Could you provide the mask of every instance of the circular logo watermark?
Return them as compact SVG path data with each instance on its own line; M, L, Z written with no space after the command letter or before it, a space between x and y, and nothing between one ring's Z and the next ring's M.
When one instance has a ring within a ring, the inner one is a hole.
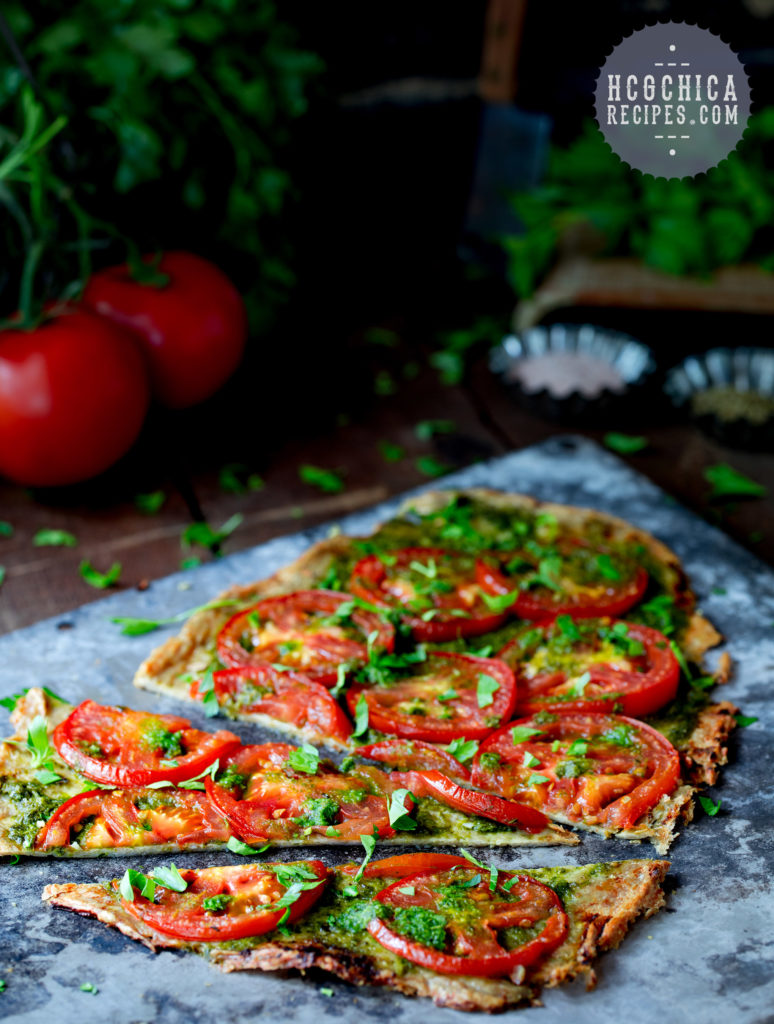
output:
M678 178L703 173L727 157L742 137L750 112L750 86L743 65L730 46L707 29L684 23L655 24L635 32L617 45L602 67L596 86L596 120L613 151L634 169L656 176Z

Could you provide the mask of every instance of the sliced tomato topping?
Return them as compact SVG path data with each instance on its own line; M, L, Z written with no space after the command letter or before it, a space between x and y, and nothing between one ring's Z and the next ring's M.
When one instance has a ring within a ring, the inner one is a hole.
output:
M475 785L538 808L550 817L613 829L629 829L666 794L671 793L680 779L679 754L663 735L649 726L628 717L593 713L543 714L520 719L497 731L482 744L474 760L472 778Z
M279 840L314 834L345 840L357 839L364 834L387 837L395 834L389 823L388 797L398 785L391 782L389 776L375 768L359 765L344 775L327 762L320 762L314 771L303 771L291 755L298 749L289 745L274 743L243 747L224 763L215 780L209 777L204 781L213 803L224 814L234 831L245 841Z
M416 797L431 797L464 813L486 818L532 833L541 832L549 822L546 816L531 806L502 798L494 794L480 792L467 788L437 770L415 770L403 773L392 773L391 780L408 789Z
M224 818L201 791L164 788L152 789L99 790L78 794L62 804L38 833L34 848L44 850L67 846L76 841L83 850L167 844L171 842L180 845L226 842L232 834Z
M470 770L443 748L420 740L391 739L381 742L356 748L353 753L403 770L418 769L439 770L451 778L469 780Z
M627 558L588 546L577 540L566 540L557 548L522 551L503 557L492 556L479 563L478 580L483 590L492 595L512 595L511 611L522 618L532 620L546 619L559 614L570 614L575 618L619 616L642 598L648 584L648 573Z
M482 977L507 976L520 966L527 966L547 956L563 942L568 932L568 919L560 900L552 889L528 876L500 870L492 880L489 872L466 863L448 868L432 868L401 878L380 892L376 898L389 912L388 916L373 918L368 926L369 933L388 950L419 965L442 974ZM507 937L507 929L519 929L517 940Z
M454 738L481 739L512 715L516 699L516 684L511 670L503 661L442 652L427 655L414 674L397 678L385 685L366 686L357 682L347 692L347 703L354 716L362 694L368 708L370 727L397 737L449 744Z
M368 660L367 644L369 636L375 635L371 645L391 652L394 644L394 628L382 617L355 605L351 595L325 590L306 590L266 599L234 615L223 627L218 638L218 655L224 664L231 667L252 667L268 663L298 671L310 679L324 685L332 685L336 682L339 665L356 666Z
M468 867L469 863L465 858L453 855L430 852L401 854L371 862L364 868L362 878L375 878L379 877L400 878L422 871L431 870L443 870L458 866ZM343 865L340 871L349 874L355 874L361 867L357 864Z
M222 731L212 734L191 728L189 720L177 716L152 714L106 706L87 700L80 704L53 732L53 743L63 760L89 779L104 785L127 787L140 787L164 780L175 783L190 779L202 772L218 758L223 757L240 745L240 739L232 732Z
M478 577L478 559L464 553L435 548L417 547L400 549L385 555L370 555L358 562L353 570L350 583L351 592L378 606L398 610L418 641L438 643L461 637L478 635L498 627L506 618L504 611L493 612L486 603Z
M218 670L213 673L214 689L219 706L234 714L262 714L315 735L321 741L346 742L352 730L351 724L339 705L326 688L298 673L278 670L267 664L235 669ZM203 698L198 681L191 684L191 695L198 699Z
M518 688L517 712L525 715L543 710L570 711L619 711L632 717L643 717L673 700L678 688L680 669L666 637L655 629L640 625L607 619L588 619L576 621L567 616L560 616L552 623L525 628L500 652L499 657L515 671Z
M135 888L133 900L120 899L123 908L158 932L181 939L192 941L225 941L261 935L274 930L281 921L290 924L302 917L318 900L323 893L329 871L319 859L279 864L250 864L181 871L180 875L187 886L184 892L176 892L157 884L153 900L143 897ZM293 883L305 887L287 908L277 905Z

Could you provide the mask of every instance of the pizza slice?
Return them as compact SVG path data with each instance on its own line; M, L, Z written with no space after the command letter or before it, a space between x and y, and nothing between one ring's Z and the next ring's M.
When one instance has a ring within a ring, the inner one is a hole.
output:
M585 974L588 989L595 983L594 963L599 954L618 945L636 918L652 916L665 902L661 885L670 864L664 861L640 860L517 871L490 866L472 857L419 853L330 869L318 860L252 864L179 871L172 865L147 874L132 870L106 884L53 884L43 890L45 902L97 918L154 951L169 948L198 953L223 971L254 970L269 971L318 968L354 984L388 986L404 994L432 998L437 1005L462 1010L492 1011L525 1004L537 1005L541 990Z
M226 730L210 733L191 728L186 718L102 706L88 700L75 707L47 691L31 689L17 700L12 716L17 733L0 744L0 855L93 856L100 854L216 848L244 849L246 843L287 845L356 843L363 833L389 843L532 845L578 842L572 835L531 808L501 798L473 795L465 802L442 795L411 796L399 775L353 762L339 766L321 760L316 747L281 744L243 745L238 737Z

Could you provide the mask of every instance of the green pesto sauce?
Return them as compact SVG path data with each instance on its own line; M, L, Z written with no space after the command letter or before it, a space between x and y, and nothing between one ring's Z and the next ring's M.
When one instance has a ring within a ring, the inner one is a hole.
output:
M509 826L483 818L467 814L445 805L430 797L420 797L417 802L417 808L414 816L417 823L417 829L414 834L418 837L423 834L449 833L451 838L457 838L463 840L472 834L509 832Z
M17 780L6 776L0 783L0 796L13 805L17 814L7 830L9 839L28 849L33 847L41 822L45 823L70 794L56 794L62 788L56 785L46 787L34 780Z
M670 704L660 710L657 714L647 717L645 721L664 735L674 746L679 747L685 743L696 727L699 715L704 708L709 705L709 698L703 694L698 695L688 694L679 697Z

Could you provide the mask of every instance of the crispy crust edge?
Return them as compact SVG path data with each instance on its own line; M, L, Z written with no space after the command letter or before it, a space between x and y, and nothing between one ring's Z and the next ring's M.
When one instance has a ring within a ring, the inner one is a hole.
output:
M574 958L568 963L553 965L550 959L519 985L504 979L485 979L445 976L415 966L401 976L380 967L369 957L327 948L320 942L293 948L280 942L272 943L250 950L212 950L209 961L226 973L242 970L272 971L294 969L301 971L316 968L333 974L342 980L361 986L366 984L391 987L406 995L432 998L436 1005L456 1010L493 1012L527 1003L537 1004L541 987L555 987L582 974L586 975L588 990L595 985L596 975L593 964L602 952L618 946L633 923L639 916L650 917L664 905L662 883L669 867L668 861L628 861L620 866L621 880L614 909L602 904L585 908L581 917L583 928ZM41 895L44 902L99 919L155 952L164 948L179 948L180 942L155 932L123 909L102 884L48 884Z

